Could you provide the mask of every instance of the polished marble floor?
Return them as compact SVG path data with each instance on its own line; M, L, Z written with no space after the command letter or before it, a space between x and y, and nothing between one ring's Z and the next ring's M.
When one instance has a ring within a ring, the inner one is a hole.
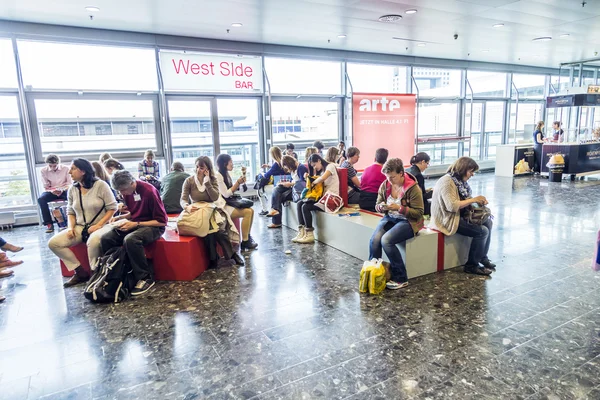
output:
M378 296L360 295L357 290L360 261L325 245L290 245L293 230L267 230L267 220L257 217L253 234L261 245L250 255L245 268L223 267L203 274L198 280L187 283L161 282L148 296L117 305L94 305L83 299L81 286L64 290L57 260L46 247L47 237L39 227L18 228L2 235L12 243L27 246L20 256L25 262L12 278L0 280L0 293L8 298L0 307L0 399L298 399L600 399L600 276L590 268L600 217L600 181L551 183L531 176L513 180L482 173L471 180L475 194L486 194L496 217L490 257L498 263L498 271L490 278L467 275L458 270L414 279L407 289Z

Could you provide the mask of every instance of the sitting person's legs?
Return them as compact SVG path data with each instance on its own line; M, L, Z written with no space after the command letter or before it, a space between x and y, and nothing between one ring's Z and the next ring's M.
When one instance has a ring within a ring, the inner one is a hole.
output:
M101 240L104 235L109 233L115 228L109 224L107 224L98 230L92 233L89 237L86 244L90 266L93 266L97 259L102 253Z
M403 260L399 249L397 245L404 242L409 239L414 237L414 232L409 222L404 220L401 220L385 233L381 239L381 243L384 251L390 261L391 279L392 283L405 284L408 280L405 264ZM400 287L389 287L394 289Z
M241 227L241 231L242 241L241 246L242 250L249 249L254 249L258 246L253 240L250 234L252 223L253 223L254 211L252 208L248 208L238 209L237 208L232 211L231 216L232 219L237 218L242 218Z
M64 287L70 287L85 282L89 279L89 272L84 269L80 264L80 262L70 248L82 242L81 234L83 227L78 225L74 229L74 236L70 238L69 235L69 230L64 230L52 237L48 243L48 246L51 251L62 260L68 271L75 271L75 273L71 279L63 284Z
M63 192L60 196L56 196L56 195L50 192L43 192L38 199L38 203L42 216L42 224L48 227L53 224L53 220L47 203L59 200L66 200L67 192Z
M359 191L353 190L349 192L348 197L348 203L351 204L360 204L360 202L361 192Z
M164 232L165 228L149 227L141 227L126 234L123 241L123 245L127 253L130 264L132 268L134 280L139 283L141 281L154 281L153 271L151 271L144 250L144 246L154 242L160 238Z
M484 251L486 254L486 245L489 250L489 242L488 238L490 232L486 225L477 225L471 224L461 218L457 232L458 234L472 238L467 264L464 266L465 272L488 275L492 272L485 268L481 268L479 264L484 256Z
M303 236L299 238L294 238L293 241L300 243L305 243L307 244L314 243L314 232L312 211L323 211L318 207L314 201L307 201L305 202L299 202L298 211L299 209L298 217L301 229L298 230L305 232Z
M375 212L375 206L377 199L378 194L376 193L371 193L363 191L361 191L360 194L359 200L359 204L360 208L366 210Z

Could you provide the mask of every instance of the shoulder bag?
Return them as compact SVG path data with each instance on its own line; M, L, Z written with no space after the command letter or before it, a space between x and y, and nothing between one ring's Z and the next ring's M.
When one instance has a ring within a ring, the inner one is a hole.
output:
M87 239L88 240L90 235L89 231L89 227L92 226L93 223L96 219L102 212L105 208L105 204L103 201L103 205L102 207L89 223L87 223L85 215L85 211L83 205L82 194L81 187L78 187L80 203L81 208L84 221L84 226L81 234L83 243L87 243Z
M488 221L488 220L493 219L493 216L490 209L485 206L474 207L471 205L467 210L464 215L464 219L469 223L475 225L482 225Z

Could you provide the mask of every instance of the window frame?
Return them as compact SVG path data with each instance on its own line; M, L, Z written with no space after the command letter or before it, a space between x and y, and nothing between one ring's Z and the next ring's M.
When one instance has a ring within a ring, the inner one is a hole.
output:
M30 127L33 140L33 146L35 166L44 165L44 158L42 148L37 115L35 105L35 100L142 100L151 101L153 110L155 129L156 158L165 158L165 147L161 131L162 129L158 94L119 94L97 93L89 93L81 94L77 93L33 92L26 92L25 95L29 115ZM141 153L139 152L124 151L118 153L114 152L113 156L121 160L128 161L140 159ZM66 162L70 162L79 155L61 155L61 161ZM95 153L84 154L88 158L98 157L101 153Z

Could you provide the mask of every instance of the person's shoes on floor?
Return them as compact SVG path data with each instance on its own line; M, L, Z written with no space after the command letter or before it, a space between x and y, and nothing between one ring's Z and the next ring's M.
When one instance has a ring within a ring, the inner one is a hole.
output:
M488 259L486 259L488 258L484 259L479 263L485 268L496 271L496 264L495 264Z
M280 214L278 210L273 209L265 216L269 217L273 217Z
M388 281L386 284L386 288L393 290L401 289L406 287L409 285L408 281L406 282L402 282L402 283L394 281Z
M297 243L304 244L311 244L315 242L314 234L313 230L306 230L305 234L303 237L296 241Z
M21 260L15 261L7 259L3 259L5 260L0 261L0 268L4 268L13 267L23 264L23 261Z
M282 225L280 224L276 224L272 223L267 226L270 229L274 229L281 228Z
M292 242L296 243L301 239L303 238L306 232L305 229L305 227L301 225L301 226L298 227L298 233L292 240Z
M259 215L264 216L266 216L270 213L266 210L264 210L260 212Z
M0 279L9 277L13 275L14 273L14 271L10 269L6 268L0 268Z
M235 264L239 266L243 266L245 265L245 261L244 260L238 253L234 253L231 259L235 262Z
M257 248L259 246L258 245L253 239L251 235L249 235L248 238L248 240L244 241L242 241L241 246L241 250L244 251L249 250L253 250Z
M0 297L0 303L4 302L5 301L5 297L1 296Z
M86 283L89 280L90 276L88 272L83 269L84 268L80 266L75 269L75 274L68 281L63 284L63 287L66 288L74 286L82 283Z
M1 250L5 251L9 251L13 253L15 253L19 252L23 250L23 247L16 246L8 243L5 244L5 245L0 248Z
M466 273L478 275L482 275L486 276L490 275L493 271L490 269L473 265L465 265L464 268L464 272Z
M54 226L53 224L50 224L46 225L47 229L46 229L45 233L50 233L54 232Z
M155 284L155 281L151 279L148 279L144 280L139 280L135 287L134 288L131 293L132 296L138 296L144 294L150 290Z

